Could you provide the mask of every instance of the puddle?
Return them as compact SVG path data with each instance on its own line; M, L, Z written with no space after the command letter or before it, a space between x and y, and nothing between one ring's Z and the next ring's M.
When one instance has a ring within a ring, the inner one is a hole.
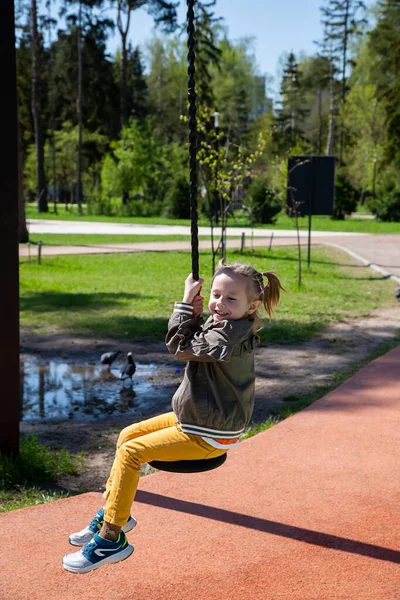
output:
M20 363L21 409L21 421L68 420L93 420L128 412L141 414L164 408L170 402L173 391L160 384L163 379L163 373L170 380L169 384L178 383L179 374L173 369L167 369L161 365L136 363L136 372L133 378L132 387L125 387L118 378L119 366L108 372L102 366L87 364L76 364L52 360L45 362L32 359L22 359Z

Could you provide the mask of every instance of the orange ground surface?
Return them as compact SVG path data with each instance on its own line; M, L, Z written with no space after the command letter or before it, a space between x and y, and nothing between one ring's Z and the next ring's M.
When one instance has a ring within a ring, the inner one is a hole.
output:
M305 410L232 449L225 465L216 471L194 475L159 473L143 478L132 511L139 523L127 537L136 550L128 560L84 575L71 574L61 568L62 555L75 550L68 543L68 534L81 528L90 520L102 501L100 493L92 493L0 515L0 600L98 600L219 600L227 598L248 600L400 600L400 442L400 347L373 362L335 390Z

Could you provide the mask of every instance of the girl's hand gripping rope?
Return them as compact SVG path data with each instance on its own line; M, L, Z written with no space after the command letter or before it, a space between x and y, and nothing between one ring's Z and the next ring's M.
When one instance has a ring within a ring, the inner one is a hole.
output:
M197 282L191 273L185 280L185 289L184 294L183 301L193 306L194 315L195 317L199 315L203 312L204 308L204 297L200 295L201 288L204 283L204 279L200 278Z

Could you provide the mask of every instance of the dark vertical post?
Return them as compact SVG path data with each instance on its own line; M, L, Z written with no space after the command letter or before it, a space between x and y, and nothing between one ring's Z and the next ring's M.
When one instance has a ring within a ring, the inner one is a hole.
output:
M4 292L0 296L1 315L0 334L0 377L2 388L0 396L0 451L6 453L19 451L19 429L20 409L19 386L19 280L18 247L18 148L15 44L14 21L14 0L2 0L0 26L0 76L3 92L0 96L0 127L5 151L0 162L0 195L0 255L4 258L1 262L1 282Z
M312 215L314 207L314 188L313 165L313 159L311 155L309 161L309 174L310 172L309 181L309 206L308 229L308 249L307 262L309 268L311 259L311 239L312 219Z
M196 107L195 76L195 39L194 10L195 0L187 0L187 27L188 39L187 43L188 49L188 96L189 106L188 110L189 142L190 183L190 205L191 227L192 267L192 273L195 280L199 280L199 262L198 239L197 189L198 184L197 177L197 130Z

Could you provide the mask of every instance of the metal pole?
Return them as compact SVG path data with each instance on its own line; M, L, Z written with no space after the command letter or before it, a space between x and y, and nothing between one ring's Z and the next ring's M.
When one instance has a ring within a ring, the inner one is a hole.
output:
M189 142L190 183L190 207L191 229L192 267L192 272L194 280L199 280L199 262L198 239L197 187L198 183L197 164L197 129L196 106L195 77L195 39L194 10L195 0L187 0L187 27L188 39L187 43L188 49L188 94L189 106L188 110Z
M0 163L1 198L0 203L0 255L7 258L1 262L1 280L3 288L7 292L2 294L0 299L2 319L0 329L0 377L2 384L0 399L0 451L4 453L17 453L19 448L20 393L19 372L19 281L18 248L18 143L17 114L14 6L13 0L3 0L0 23L0 77L3 88L7 92L0 95L0 126L6 150Z

